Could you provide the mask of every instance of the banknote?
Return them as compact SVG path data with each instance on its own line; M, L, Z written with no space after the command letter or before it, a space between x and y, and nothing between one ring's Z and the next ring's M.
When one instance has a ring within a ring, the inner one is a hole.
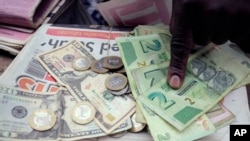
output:
M169 45L168 46L171 36L171 35L169 31L169 27L163 24L158 24L153 26L147 25L139 25L134 28L134 32L135 36L139 36L153 34L158 34L161 38L163 42L166 46L167 47L169 47ZM136 116L136 120L139 122L144 123L146 123L146 121L139 106L139 104L136 108L136 112L137 112ZM167 49L170 50L169 48Z
M61 91L59 99L61 102L61 106L63 110L63 112L62 117L60 122L61 128L60 135L60 139L65 140L75 140L88 139L92 138L92 139L103 136L107 136L108 134L105 133L98 125L97 127L95 121L93 121L89 123L83 125L75 123L76 122L72 121L71 115L72 111L72 107L78 103L78 101L70 94L68 90L64 89L66 90L62 90L62 93ZM128 119L123 123L116 129L111 133L118 133L131 128L132 126L131 120L129 119Z
M235 54L239 54L239 58L240 56L242 60L241 63L246 66L246 67L250 69L250 64L249 60L248 62L249 58L236 44L229 41L226 43L227 46L235 50L236 51ZM245 77L246 78L242 80L235 88L235 89L240 87L245 86L245 85L250 83L250 74L249 74Z
M219 114L211 116L211 114L209 118L212 123L213 123L217 130L218 129L219 129L227 125L228 125L233 122L236 118L236 116L228 109L221 103L217 104L220 106L223 112Z
M245 78L249 72L249 70L246 66L242 64L242 60L235 51L228 47L223 45L221 46L208 46L191 57L188 64L188 70L185 79L184 83L181 89L177 90L171 89L168 85L165 78L149 89L147 89L144 93L140 95L139 100L146 105L169 123L181 131L189 125L196 119L206 112L214 106L226 95L233 90L235 86Z
M69 86L69 90L73 93L78 95L74 96L79 99L83 100L80 93L78 92L83 92L83 93L87 98L96 108L98 110L96 114L96 118L95 120L98 125L107 133L111 133L115 129L127 119L135 112L135 103L134 99L129 96L130 95L116 96L112 95L107 89L105 85L105 81L108 76L110 76L110 74L96 74L85 78L84 81L76 81L72 83Z
M84 71L75 71L72 65L73 60L80 57L85 57L89 58L90 61L94 61L95 59L86 49L81 43L76 40L71 41L65 45L59 48L54 49L41 53L36 56L38 61L43 65L45 69L49 71L49 72L57 81L60 85L65 86L76 79L81 79L81 75L85 73Z
M132 37L118 37L117 36L116 41L119 47L121 55L128 78L130 83L130 87L134 96L136 100L139 95L136 88L135 81L131 73L132 68L133 69L142 67L154 64L160 64L170 59L169 49L169 45L167 46L164 44L159 34L151 34L149 35L140 36Z
M131 74L131 70L137 68L153 64L158 64L170 59L169 49L169 45L165 44L161 39L159 34L151 34L149 35L140 36L132 37L126 37L116 38L116 41L119 47L119 48L126 72L127 76L129 80L130 88L134 97L137 99L139 93L137 92L137 88L134 82L136 82L135 81ZM136 119L138 122L145 123L147 122L141 113L143 112L139 110L144 106L139 102L137 100L137 106L136 110L137 114Z
M36 93L28 91L21 89L9 87L0 84L0 140L38 140L36 139L45 140L57 140L59 134L60 128L60 119L62 111L60 107L60 103L58 100L58 94L52 94ZM41 124L45 123L50 120L45 118L46 116L39 118L39 117L33 121L31 117L33 112L39 110L46 110L50 111L55 115L55 119L52 120L55 122L51 128L47 130L41 132L42 128L40 129L33 128L31 123L37 124Z
M77 71L72 67L72 63L74 59L80 56L84 56L88 58L92 61L96 60L91 55L91 54L86 51L84 46L77 41L73 39L71 42L64 46L60 48L48 51L37 55L37 59L54 78L68 89L77 101L88 101L92 103L96 107L97 111L94 120L99 127L106 133L111 133L122 124L125 120L131 116L134 111L135 107L135 101L128 96L127 95L123 97L121 96L114 97L105 87L105 79L111 74L98 74L90 70L82 71Z
M148 66L138 68L134 69L131 70L132 77L135 79L135 84L139 93L141 94L147 90L148 89L152 87L162 80L164 78L166 78L167 70L167 69L169 65L169 61L167 61L160 64L156 64Z
M171 38L171 34L169 30L169 26L162 24L164 25L156 25L152 26L148 25L139 25L134 28L135 37L136 36L146 35L153 34L158 34L160 35L162 40L165 45L169 44L169 42ZM170 46L166 46L168 47Z
M193 123L188 127L181 132L179 131L164 120L148 108L143 112L147 111L146 117L151 134L155 140L160 140L168 138L173 141L180 140L193 140L206 136L215 132L215 128L213 124L208 118L206 115L201 116L198 120ZM168 65L169 67L169 63L168 61L164 62L165 63L151 65L131 70L132 75L135 80L136 85L139 93L143 93L144 92L151 87L155 85L164 78L166 77L166 72ZM204 124L203 126L197 126L201 124L203 120ZM163 132L161 131L169 131L167 132Z
M130 86L132 93L136 99L139 97L140 93L138 88L142 89L136 85L138 78L132 75L132 70L151 66L164 63L169 60L169 54L168 47L166 47L158 34L149 35L134 37L116 38L117 43L121 52L121 54L126 71L129 81ZM152 136L155 141L170 140L174 141L189 140L194 140L207 135L211 134L216 130L209 120L208 121L206 116L201 117L202 120L199 120L191 126L184 131L180 132L152 111L148 107L137 100L139 106L143 113L144 117L145 117ZM152 45L148 44L148 47L152 49L151 52L144 52L143 47L146 47L139 43L143 42L141 41L146 41L150 43L150 41ZM151 48L155 46L154 42L158 40L161 44L158 45L162 48L156 51ZM162 75L166 75L166 72L161 71ZM204 126L200 126L200 123L204 123ZM150 57L154 55L158 57ZM146 82L142 82L143 85ZM148 88L151 86L148 84ZM147 87L144 88L146 91ZM197 122L202 121L204 122Z

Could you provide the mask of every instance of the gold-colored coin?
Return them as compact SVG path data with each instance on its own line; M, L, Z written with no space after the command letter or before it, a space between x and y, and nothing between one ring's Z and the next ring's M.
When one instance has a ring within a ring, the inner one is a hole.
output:
M72 66L75 70L80 71L84 71L90 68L91 64L91 62L89 58L85 57L81 57L74 59L72 62Z
M101 58L101 59L93 61L91 66L91 70L94 72L104 74L102 73L107 73L109 70L108 69L103 67L104 59L106 58Z
M145 128L146 124L137 122L135 118L136 117L136 113L134 114L133 114L131 118L132 124L132 128L128 130L131 132L139 132L143 130Z
M103 65L104 68L111 69L118 69L122 67L123 67L123 63L121 58L117 56L107 56L109 57L105 57Z
M121 90L127 86L128 81L126 76L122 75L124 74L117 73L113 73L115 74L112 74L106 78L105 83L107 89L115 91Z
M73 116L71 116L73 121L79 124L86 124L90 122L95 118L96 110L94 106L88 102L84 101L79 103L78 103L74 106L71 114Z
M47 109L41 109L34 111L30 116L29 121L29 125L34 129L40 131L44 131L48 130L54 126L56 122L56 115L51 111Z

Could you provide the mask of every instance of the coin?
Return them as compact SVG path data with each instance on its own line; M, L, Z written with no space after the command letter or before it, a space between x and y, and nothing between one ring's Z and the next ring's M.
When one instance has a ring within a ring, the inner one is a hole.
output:
M103 67L110 69L118 69L122 67L123 65L122 59L120 57L116 56L109 56L105 58L104 61Z
M91 70L94 72L104 74L102 73L107 73L109 70L108 69L103 67L104 59L106 58L101 58L101 59L93 61L91 65Z
M41 109L34 111L30 116L29 121L29 125L34 129L39 131L43 131L48 130L54 126L56 122L56 115L51 111L47 109Z
M82 71L89 69L91 65L91 62L89 58L85 57L81 57L74 59L72 62L72 66L75 70Z
M146 124L140 123L136 121L135 116L136 118L136 113L134 113L131 118L132 124L132 128L129 129L130 132L139 132L143 130L145 128Z
M129 86L128 84L127 86L124 86L126 87L118 91L110 90L108 91L112 94L118 96L125 94L126 94L127 90L128 92Z
M128 81L126 76L122 75L124 74L115 73L113 74L112 74L106 78L105 83L107 89L116 91L121 90L126 86Z
M110 69L110 72L115 73L121 73L126 75L126 71L124 66L118 69Z
M95 116L96 112L96 110L94 106L88 102L84 101L83 102L77 103L73 108L71 116L73 121L79 124L86 124L93 120Z

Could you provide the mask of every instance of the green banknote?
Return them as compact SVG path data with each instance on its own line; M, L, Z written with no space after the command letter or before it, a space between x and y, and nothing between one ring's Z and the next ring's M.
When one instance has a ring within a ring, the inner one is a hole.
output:
M132 37L120 37L116 38L116 41L120 50L121 55L128 78L130 83L129 84L135 98L136 98L140 95L137 91L136 84L135 86L135 81L131 73L132 68L133 69L142 67L154 64L160 64L170 59L169 49L169 45L167 46L164 44L161 38L158 34L151 34L149 35L140 36Z
M165 25L161 24L153 26L147 25L139 25L136 27L134 29L135 36L140 36L144 35L157 34L161 37L161 39L164 44L168 49L169 50L170 50L169 47L169 43L171 36L170 32L169 31L169 27ZM138 104L137 105L136 110L137 114L136 115L136 119L137 121L142 123L146 123L146 121Z
M192 124L182 131L180 131L175 128L157 115L155 112L148 108L145 108L147 113L145 117L146 117L151 132L150 132L154 139L158 141L159 140L160 141L166 139L174 141L189 141L201 138L202 137L206 136L215 132L215 128L213 124L208 118L206 115L202 115L199 119L192 123ZM165 80L166 76L166 72L168 65L169 67L169 62L163 62L165 63L152 65L135 69L132 70L132 75L135 80L136 85L140 94L146 91L155 85L164 78ZM204 125L200 124L204 122Z
M149 35L152 34L159 34L164 44L167 44L165 45L169 44L170 38L171 40L171 35L169 31L169 27L165 25L152 26L148 25L137 25L139 26L135 27L134 32L135 32L135 36Z
M226 45L231 48L235 50L235 52L233 53L238 54L238 56L242 59L241 63L247 67L249 70L250 68L250 62L248 61L249 59L249 57L235 44L231 42L227 42L227 43ZM250 83L250 72L245 78L245 79L240 82L235 88L235 89L240 87L245 86L245 85Z
M147 106L170 124L177 128L180 132L188 126L196 119L202 115L214 106L227 94L234 89L236 85L244 79L250 71L242 62L247 60L242 60L235 51L227 46L216 46L208 46L202 50L193 55L190 59L188 65L188 70L185 79L184 83L181 89L177 90L171 89L168 85L165 78L139 96L139 100Z
M123 61L129 81L130 87L133 95L137 99L141 93L140 92L141 87L137 87L136 82L137 78L132 75L132 70L137 69L135 68L140 68L153 65L160 64L169 60L170 58L169 49L168 51L169 45L166 46L158 34L149 35L134 37L116 38L117 43L119 47ZM203 116L196 122L186 130L182 132L179 131L149 109L148 107L137 100L137 102L145 117L150 130L151 135L155 141L161 141L165 140L174 141L181 141L194 140L212 133L216 130L209 120L208 120L206 116ZM146 89L150 87L149 85L143 88ZM142 42L147 42L147 44L142 44ZM145 52L145 48L149 50ZM158 47L156 46L158 43Z

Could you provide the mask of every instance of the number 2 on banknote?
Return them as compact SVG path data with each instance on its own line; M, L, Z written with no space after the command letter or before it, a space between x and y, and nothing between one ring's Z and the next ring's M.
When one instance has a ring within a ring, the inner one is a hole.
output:
M160 92L152 92L154 93L150 93L148 96L148 98L152 101L156 100L157 98L158 100L158 102L157 102L159 106L165 110L166 110L172 106L176 103L175 101L170 99L170 100L166 98L166 96Z
M150 80L150 86L148 87L152 87L153 86L158 82L164 77L164 73L163 75L162 70L158 69L153 70L149 71L148 71L144 73L144 77L148 80Z
M155 51L159 51L161 49L161 45L160 41L156 40L149 41L143 40L139 42L141 43L140 44L144 53L148 53L149 51L150 50Z
M192 105L196 103L190 99L192 98L185 98L185 101L188 101L190 105Z

